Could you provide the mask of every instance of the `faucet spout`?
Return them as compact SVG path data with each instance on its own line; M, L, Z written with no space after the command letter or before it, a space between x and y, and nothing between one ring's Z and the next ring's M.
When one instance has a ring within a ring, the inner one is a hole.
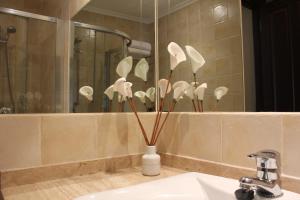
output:
M240 187L244 189L248 189L255 190L260 194L270 198L279 197L283 195L283 194L280 187L277 183L276 181L271 181L261 180L257 178L246 177L242 177L239 181L240 183Z

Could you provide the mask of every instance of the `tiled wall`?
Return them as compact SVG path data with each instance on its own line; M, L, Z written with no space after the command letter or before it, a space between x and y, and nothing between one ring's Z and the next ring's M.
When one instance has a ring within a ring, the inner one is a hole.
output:
M206 63L203 68L198 71L197 76L200 83L206 82L208 86L204 103L204 107L206 111L210 111L214 110L221 111L244 111L244 105L243 71L242 52L240 0L199 0L190 5L159 19L159 60L160 78L166 78L169 71L169 56L167 50L168 43L172 41L177 43L183 47L186 45L191 45L201 53L205 59ZM191 67L189 62L181 63L174 72L173 82L181 80L192 82L193 78ZM214 89L220 86L225 86L229 88L229 92L216 107L216 102L213 93ZM192 111L193 107L190 99L185 99L176 106L176 111Z
M53 164L90 160L114 156L143 153L145 145L136 120L132 114L103 114L59 115L28 115L0 117L0 169L6 169L23 168ZM247 158L248 154L265 149L273 149L279 151L282 156L282 172L286 175L300 177L300 172L299 168L300 160L299 154L300 150L300 114L262 113L214 113L208 114L176 113L171 115L167 123L166 128L159 141L158 148L160 152L184 156L237 166L255 169L255 161ZM141 118L149 135L153 127L154 114L141 114Z
M89 160L113 156L117 156L142 153L144 147L139 129L133 115L129 114L101 114L63 115L54 114L52 115L29 115L7 116L0 116L0 170L6 169L25 168L61 163ZM148 122L151 115L146 114L142 116L144 123Z
M300 147L299 143L300 139L300 114L264 113L226 113L204 114L196 114L180 113L172 116L172 120L168 121L166 132L160 140L159 148L161 152L185 156L233 165L250 168L255 168L255 161L248 158L247 155L264 149L273 149L281 152L282 168L282 172L287 175L300 177L300 172L299 168L300 162L300 157L298 154L300 151Z

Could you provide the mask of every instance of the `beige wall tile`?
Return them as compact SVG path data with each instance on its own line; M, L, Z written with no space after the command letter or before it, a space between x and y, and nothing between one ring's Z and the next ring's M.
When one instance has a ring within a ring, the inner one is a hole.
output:
M168 119L168 124L164 133L160 141L159 150L165 153L170 153L174 154L187 156L214 161L221 161L221 120L220 116L214 115L185 114L172 114L172 118Z
M255 167L255 161L248 158L247 155L261 150L268 149L273 149L281 152L281 143L282 139L281 128L281 117L277 115L264 115L256 114L244 115L234 114L232 115L224 115L222 118L222 153L223 162L230 164L247 167Z
M0 170L6 169L17 168L23 168L28 167L37 166L41 164L41 142L40 144L41 136L41 118L38 116L34 117L26 116L10 117L6 116L4 117L0 117Z
M300 115L293 115L289 116L284 116L283 119L283 173L294 176L300 177L300 158L299 154L300 150Z
M113 114L103 114L98 117L98 130L97 134L98 146L99 147L98 152L98 157L116 156L142 153L144 148L144 142L142 137L141 132L136 119L132 114L122 113L123 114L117 113ZM144 116L142 120L144 124L148 116ZM146 125L145 128L148 132Z
M42 160L43 164L61 163L64 162L76 161L94 159L97 157L97 126L96 117L92 115L57 115L55 116L46 116L42 118Z

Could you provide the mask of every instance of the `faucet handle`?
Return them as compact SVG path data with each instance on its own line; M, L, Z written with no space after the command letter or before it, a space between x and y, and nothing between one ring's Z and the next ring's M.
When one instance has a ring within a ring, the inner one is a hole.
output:
M280 167L280 153L276 151L272 150L263 150L249 155L248 156L249 158L253 158L256 159L257 166L258 168L271 169L279 169Z

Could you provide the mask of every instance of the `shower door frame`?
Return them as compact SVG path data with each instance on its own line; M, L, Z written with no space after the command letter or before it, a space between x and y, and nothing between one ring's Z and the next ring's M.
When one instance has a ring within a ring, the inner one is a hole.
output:
M18 16L22 17L35 19L45 21L56 23L57 23L58 19L54 17L47 16L31 13L18 10L8 8L0 7L0 13L2 13Z

